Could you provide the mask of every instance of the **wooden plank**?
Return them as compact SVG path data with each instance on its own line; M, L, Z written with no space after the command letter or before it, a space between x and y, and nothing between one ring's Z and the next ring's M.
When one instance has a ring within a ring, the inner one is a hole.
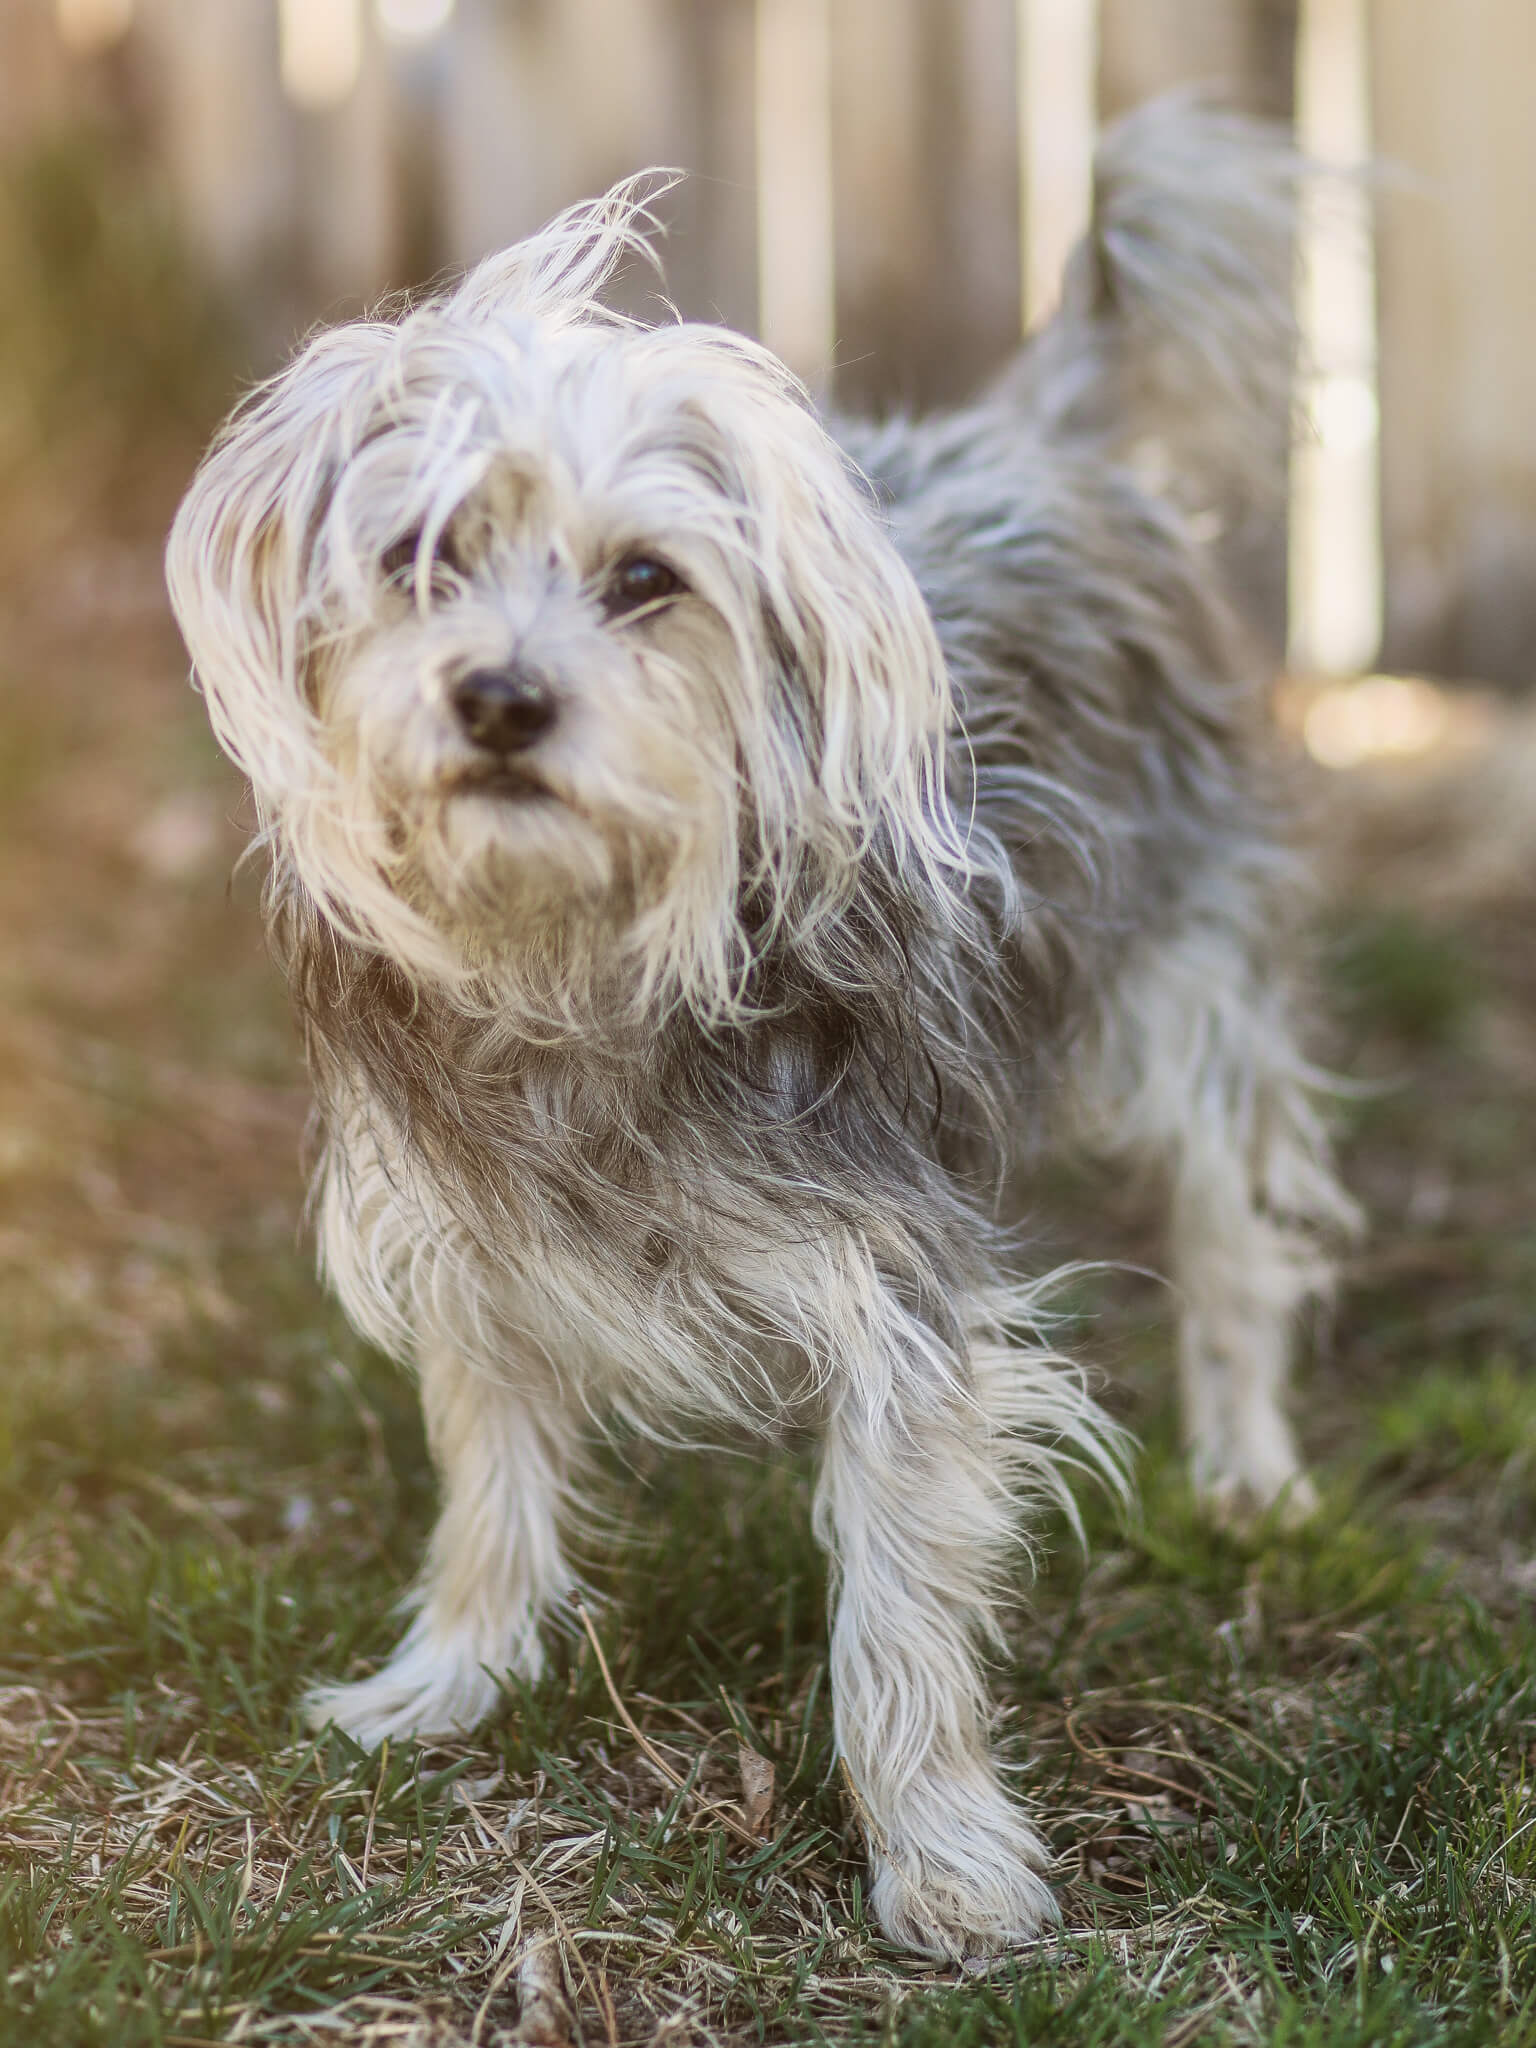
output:
M755 0L676 0L672 29L680 91L667 159L690 173L670 202L671 239L666 254L669 288L680 310L690 318L720 322L754 333L758 322L757 179Z
M1183 84L1208 83L1236 105L1277 116L1290 112L1293 96L1293 58L1296 18L1296 0L1101 0L1100 45L1100 106L1106 120L1152 96Z
M294 288L299 199L298 119L280 84L277 16L271 0L221 0L217 7L200 0L152 0L141 8L142 33L152 57L160 117L157 133L180 216L195 250L245 313L258 356L279 352L307 311Z
M1524 0L1376 0L1372 17L1376 141L1381 156L1418 176L1384 193L1378 242L1381 349L1382 453L1387 604L1385 660L1395 666L1530 685L1536 666L1536 269L1531 259L1531 222L1536 183L1536 128L1530 113L1531 81L1536 75L1536 9Z
M1380 649L1382 624L1374 278L1370 194L1360 178L1371 158L1368 27L1365 0L1302 0L1297 69L1297 139L1310 160L1344 175L1307 181L1298 218L1296 280L1303 407L1312 430L1297 438L1291 466L1289 653L1292 666L1324 674L1347 674L1372 666Z
M355 85L340 106L300 116L301 178L306 197L303 213L303 258L306 280L315 302L331 312L351 311L407 281L402 269L404 211L399 144L403 110L394 66L374 27L371 14L365 17L360 66Z
M462 0L446 43L440 128L446 256L463 264L530 233L559 210L649 166L669 166L703 174L660 203L658 212L674 233L667 257L669 290L684 311L741 318L752 314L750 19L740 0L719 0L710 19L701 0ZM634 307L655 306L655 278L637 270L627 285Z
M1059 300L1067 258L1089 222L1092 200L1092 164L1097 125L1097 0L1018 0L1019 34L1021 244L1024 263L1022 318L1027 329L1038 327Z
M853 404L916 406L963 396L1017 344L1020 300L1015 16L1012 0L836 0L833 12L833 120L839 398Z
M831 20L827 0L757 0L755 107L757 140L759 325L762 337L814 390L825 391L830 379L835 343L834 219L830 88Z

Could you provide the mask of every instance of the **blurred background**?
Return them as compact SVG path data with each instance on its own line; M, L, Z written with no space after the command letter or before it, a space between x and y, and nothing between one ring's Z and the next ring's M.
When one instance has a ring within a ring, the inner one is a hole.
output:
M190 407L208 392L209 311L219 305L238 370L267 368L305 326L472 260L639 166L665 162L694 174L670 201L669 292L684 313L754 329L843 403L925 403L960 396L1051 302L1063 252L1082 219L1093 124L1168 86L1199 79L1262 111L1292 114L1320 156L1345 163L1374 151L1394 168L1372 229L1336 202L1304 248L1300 290L1316 367L1315 446L1297 468L1307 516L1293 531L1292 643L1313 667L1385 667L1524 686L1536 631L1536 272L1528 243L1536 154L1527 96L1536 68L1536 12L1520 0L959 0L6 0L0 15L0 133L10 214L4 268L6 381L43 372L74 415L84 352ZM163 269L173 250L185 268L172 299Z
M1536 1353L1536 746L1527 702L1536 640L1536 146L1536 10L1529 0L655 0L0 0L0 1346L0 1525L11 1570L58 1572L89 1507L290 1538L348 1504L345 1474L376 1456L380 1413L403 1445L394 1469L422 1478L409 1391L351 1348L308 1276L298 1160L306 1097L278 979L264 960L240 787L214 753L162 595L161 538L197 454L224 408L308 328L470 261L637 167L664 162L693 173L668 199L668 287L683 312L756 330L837 404L918 406L957 398L998 365L1055 297L1064 250L1083 221L1095 127L1155 92L1194 81L1296 122L1308 148L1341 168L1381 158L1372 204L1345 183L1309 210L1298 231L1297 296L1309 361L1288 528L1255 572L1255 597L1289 658L1276 701L1312 791L1326 878L1321 1052L1360 1089L1343 1102L1348 1173L1378 1232L1350 1272L1336 1354L1352 1374L1416 1369L1428 1355L1530 1364Z

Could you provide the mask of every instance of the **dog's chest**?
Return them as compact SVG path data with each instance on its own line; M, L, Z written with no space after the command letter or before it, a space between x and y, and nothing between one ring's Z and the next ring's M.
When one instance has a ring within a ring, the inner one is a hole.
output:
M782 1430L804 1421L808 1389L817 1378L804 1337L806 1302L824 1298L828 1221L811 1195L789 1202L783 1163L765 1152L763 1130L734 1127L685 1075L660 1063L626 1076L609 1062L579 1063L531 1056L506 1060L495 1079L483 1068L461 1074L457 1128L438 1133L421 1123L402 1156L362 1175L351 1160L350 1178L377 1191L366 1215L353 1208L360 1234L375 1239L367 1267L410 1287L406 1318L419 1325L426 1305L443 1339L463 1348L485 1348L488 1364L505 1371L520 1355L579 1379L592 1399L651 1421L690 1413ZM371 1133L340 1140L347 1151L376 1142Z

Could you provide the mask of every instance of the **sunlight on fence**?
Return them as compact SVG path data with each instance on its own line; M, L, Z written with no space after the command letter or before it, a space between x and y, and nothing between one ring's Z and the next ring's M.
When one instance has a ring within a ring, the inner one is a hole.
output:
M761 338L815 389L829 380L835 342L834 249L829 0L758 0L756 19L756 119L758 187L758 325Z
M1017 0L1021 272L1023 283L1022 325L1026 331L1039 324L1057 303L1065 260L1089 220L1096 118L1098 10L1094 0Z
M1301 724L1307 751L1323 766L1344 770L1381 758L1407 759L1429 754L1443 743L1451 726L1451 704L1445 693L1421 678L1373 675L1323 688L1307 706Z
M1307 195L1298 230L1297 307L1303 350L1303 436L1293 461L1290 530L1290 657L1293 666L1326 674L1347 674L1369 666L1381 642L1382 602L1374 267L1369 194L1360 176L1371 155L1366 0L1302 0L1297 51L1297 127L1300 144L1310 156L1346 174Z
M363 54L364 26L361 0L278 0L282 81L287 92L298 106L316 111L339 106L349 98L360 74Z
M429 41L447 26L454 12L456 0L377 0L376 17L381 32L386 40L402 47Z
M109 47L124 36L134 21L134 0L57 0L56 16L61 39L71 51L88 55Z

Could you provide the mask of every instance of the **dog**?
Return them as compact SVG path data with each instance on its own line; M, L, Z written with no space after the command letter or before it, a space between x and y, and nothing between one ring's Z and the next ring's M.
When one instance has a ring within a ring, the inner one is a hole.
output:
M1238 622L1226 568L1282 489L1293 343L1287 283L1295 164L1284 143L1239 117L1184 103L1135 113L1099 149L1094 214L1054 318L975 404L931 420L826 420L767 349L725 328L623 316L604 297L617 267L648 247L650 182L630 181L414 304L320 333L233 414L190 487L168 543L168 585L218 740L252 783L269 867L269 926L302 1022L324 1138L315 1191L322 1270L360 1332L416 1371L443 1498L404 1641L376 1676L319 1690L309 1710L367 1743L469 1730L498 1703L498 1675L539 1676L541 1620L568 1600L593 1427L616 1417L662 1441L817 1441L816 1531L831 1560L830 1664L837 1745L869 1843L874 1913L894 1944L949 1959L1029 1940L1054 1916L1045 1848L991 1754L985 1672L1031 1515L1087 1469L1124 1488L1127 1442L1052 1342L1046 1275L1023 1275L1005 1191L1059 1146L1153 1168L1166 1184L1183 1409L1193 1484L1216 1508L1309 1504L1283 1397L1296 1312L1329 1284L1332 1234L1350 1223L1293 1016L1304 884L1265 727L1266 658Z

